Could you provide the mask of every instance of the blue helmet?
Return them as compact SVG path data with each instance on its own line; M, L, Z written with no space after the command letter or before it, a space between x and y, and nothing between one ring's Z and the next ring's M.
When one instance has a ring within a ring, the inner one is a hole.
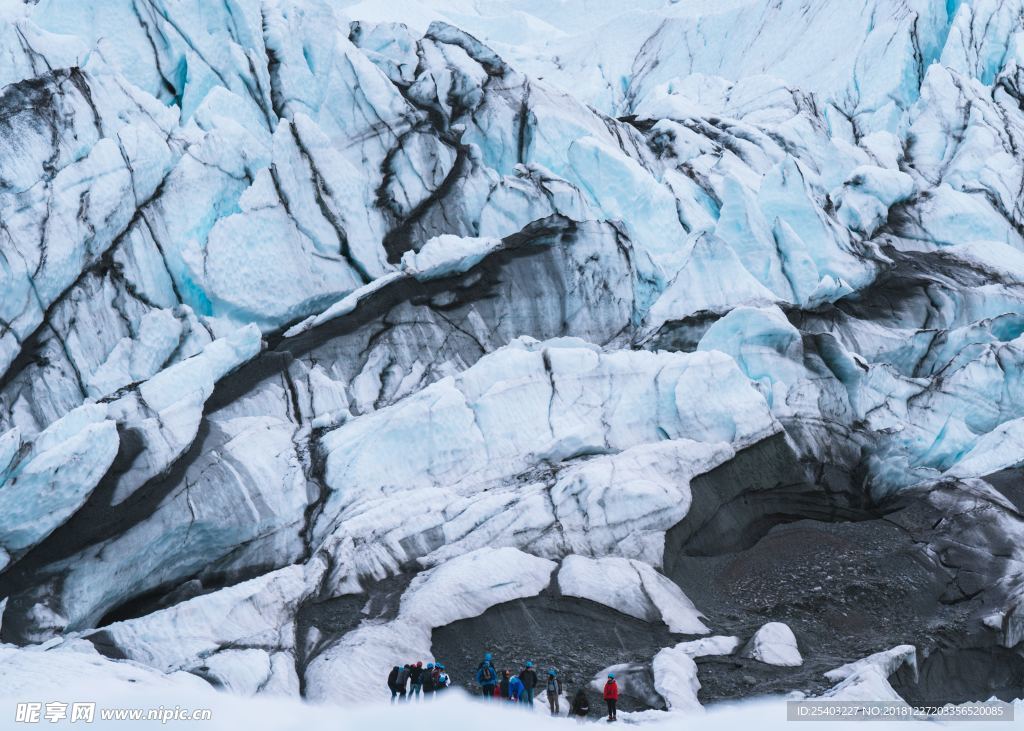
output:
M441 670L445 670L445 666L444 665L439 663L435 667Z
M531 661L526 661L525 666L527 668L532 668L533 666L533 662Z
M489 663L492 659L492 653L488 652L484 654L484 660Z
M613 673L609 673L607 677L608 677L608 679L612 680L616 677L615 676Z
M428 663L427 668L428 669L432 669L435 667L433 663Z
M552 667L548 669L548 674L553 676L557 675L557 670Z

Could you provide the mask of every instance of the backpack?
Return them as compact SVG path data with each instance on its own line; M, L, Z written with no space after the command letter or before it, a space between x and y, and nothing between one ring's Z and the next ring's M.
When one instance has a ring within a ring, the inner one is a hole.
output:
M548 679L547 687L547 691L557 693L559 689L558 686L558 682L556 678L552 677Z
M481 678L484 682L484 684L490 684L489 680L492 682L496 680L496 675L492 666L486 664L481 670Z

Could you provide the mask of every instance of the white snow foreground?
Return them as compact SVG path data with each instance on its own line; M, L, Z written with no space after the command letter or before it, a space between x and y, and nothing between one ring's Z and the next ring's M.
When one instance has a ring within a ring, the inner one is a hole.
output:
M455 689L428 703L388 705L369 703L354 707L307 703L293 697L245 697L216 691L204 681L188 673L161 674L129 661L114 661L83 648L38 650L0 646L0 680L4 688L0 703L13 710L17 702L53 702L70 704L83 701L96 703L95 719L88 727L112 731L125 727L125 720L103 720L102 710L131 708L145 711L166 709L209 710L211 719L196 723L213 731L232 731L239 728L290 731L327 728L369 728L398 731L411 728L444 731L453 729L486 728L498 731L519 731L524 727L555 730L567 728L566 718L550 719L538 709L535 713L507 704L484 704ZM700 715L701 728L728 730L755 724L761 729L786 729L786 708L781 698L722 705ZM680 715L655 712L622 714L623 723L653 727L678 728ZM599 708L591 713L591 719L598 718Z

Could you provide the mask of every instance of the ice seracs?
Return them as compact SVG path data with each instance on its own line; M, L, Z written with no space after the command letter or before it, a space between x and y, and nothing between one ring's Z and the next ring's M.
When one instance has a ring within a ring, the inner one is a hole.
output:
M102 404L83 405L61 418L33 438L25 439L17 427L0 436L0 565L0 570L44 539L83 505L101 480L116 456L120 443L116 422L108 417L108 410Z
M322 561L314 560L306 565L294 565L236 585L191 599L136 619L113 623L85 636L102 654L115 658L127 658L165 673L187 671L206 679L215 685L243 694L270 693L296 695L300 686L296 673L295 618L300 603L317 592L325 567Z
M673 633L737 632L702 616L670 579L677 564L756 543L777 521L855 519L871 526L876 508L901 525L935 581L938 607L963 607L969 619L942 641L1014 648L1021 636L1020 503L1024 281L1022 32L1019 1L819 0L510 4L502 0L373 3L239 0L231 3L0 3L0 589L4 642L54 642L36 655L97 658L85 635L178 679L183 668L241 694L287 693L345 702L380 691L382 663L432 656L432 631L522 597L591 605ZM738 639L717 635L680 643L627 664L647 704L696 709L698 655L737 652ZM799 685L829 647L770 622L744 650ZM835 671L833 697L893 697L886 670L899 653ZM315 604L367 605L351 627L309 627L303 623ZM905 630L925 663L935 634L925 624ZM367 677L351 687L336 674L349 661ZM981 672L960 678L995 692Z
M583 525L577 520L562 520L586 504L578 501L562 510L544 472L532 472L534 463L542 460L561 472L561 465L596 456L613 465L621 460L608 457L645 444L681 440L742 447L771 435L778 429L764 401L727 356L719 353L604 353L594 346L569 339L542 343L522 339L485 357L470 369L432 385L400 403L344 425L322 440L326 459L325 480L331 489L316 520L315 537L336 559L336 581L355 582L359 575L382 577L394 572L401 561L418 560L428 565L439 558L489 545L530 546L541 554L559 558L569 552L566 542L575 540L566 525ZM710 377L723 387L714 393L702 392L698 384ZM631 484L661 503L660 489L650 489L641 481ZM371 535L382 550L355 551ZM398 449L406 456L401 463L385 457ZM403 493L402 512L395 512L393 500ZM647 512L638 502L626 515ZM677 471L668 454L662 467ZM445 519L446 509L459 518Z

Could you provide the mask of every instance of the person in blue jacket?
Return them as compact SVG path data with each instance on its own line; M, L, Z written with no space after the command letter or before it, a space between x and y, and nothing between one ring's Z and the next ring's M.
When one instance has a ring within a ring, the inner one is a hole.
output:
M481 694L486 699L492 699L494 696L494 690L499 681L499 675L492 662L492 655L488 652L479 666L475 677L476 681L481 688Z
M515 675L510 678L509 685L509 698L511 701L518 702L524 701L524 687L522 682L518 676Z

